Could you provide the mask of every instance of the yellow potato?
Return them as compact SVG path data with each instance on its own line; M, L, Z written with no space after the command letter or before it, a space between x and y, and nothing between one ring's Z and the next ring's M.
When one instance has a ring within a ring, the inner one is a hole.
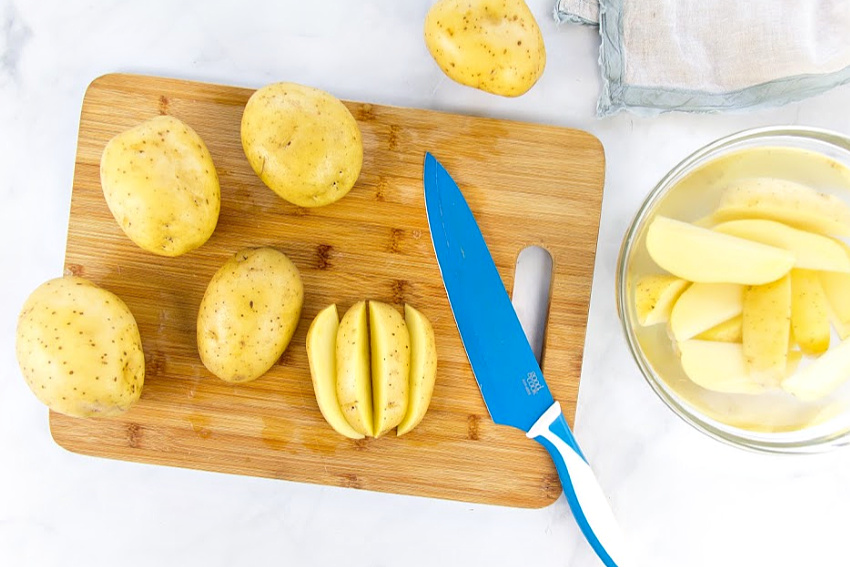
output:
M726 342L741 343L743 335L743 316L739 314L697 335L695 338L700 340Z
M714 227L713 230L790 251L796 256L795 267L805 269L850 272L850 258L838 242L822 235L796 229L779 222L763 219L742 219L722 223Z
M314 391L319 408L327 423L337 432L347 437L355 439L364 438L363 434L354 430L346 420L338 401L337 390L336 355L336 345L339 322L336 304L332 304L317 314L310 326L306 339L306 348Z
M524 94L534 85L542 74L546 63L546 53L542 35L538 25L524 0L440 0L433 5L426 17L424 32L426 45L433 58L447 76L458 83L498 95L514 97Z
M830 340L830 329L827 300L819 279L817 272L793 269L790 274L792 299L791 304L791 330L795 341L800 347L803 353L810 355L819 355L823 353L829 348Z
M850 236L850 206L838 197L818 192L807 186L782 179L766 178L751 178L736 182L724 190L717 208L713 215L716 222L745 218L758 218L779 221L800 229L817 233Z
M101 185L107 205L121 228L132 241L147 251L164 256L177 256L197 248L208 240L216 228L220 209L220 190L218 178L210 153L197 133L185 123L171 116L159 116L114 136L107 144L101 158L100 169Z
M669 322L670 331L674 340L680 342L694 337L699 334L708 330L741 313L743 309L743 286L739 284L717 283L694 283L683 293L673 306Z
M637 282L635 292L635 307L640 325L647 326L664 322L668 320L674 304L690 283L677 277L664 274L655 274L643 277Z
M795 263L795 255L789 251L728 235L658 215L652 222L647 230L646 243L648 253L659 266L677 277L693 282L716 283L734 283L756 285L771 282L785 275Z
M790 276L786 275L774 282L757 286L749 286L744 290L742 331L743 341L743 351L749 373L755 379L770 384L775 384L783 377L786 369L789 343L791 312L791 289Z
M850 274L827 272L820 272L819 276L822 288L828 301L828 311L830 320L835 327L842 341L850 336Z
M436 380L437 360L435 335L430 321L419 311L409 305L405 305L405 321L410 337L411 360L410 365L410 388L408 411L397 428L397 436L401 436L415 428L423 419L429 407Z
M338 329L336 348L337 378L337 394L343 415L354 430L363 435L374 436L371 377L370 368L370 342L366 301L361 301L354 304L344 315Z
M405 321L397 310L388 304L376 301L369 301L369 321L371 348L371 373L374 419L374 437L379 437L398 425L406 415L409 399L410 353L410 338Z
M16 356L23 375L36 397L54 411L75 417L112 416L127 411L140 397L145 377L145 360L138 328L135 319L124 302L114 294L85 279L77 277L65 277L47 281L33 291L24 304L18 318L16 341Z
M223 380L234 383L248 382L265 374L283 354L297 327L303 302L304 291L299 271L286 255L272 248L247 248L239 251L225 262L212 278L201 301L197 321L197 340L200 357L206 368Z
M311 87L290 83L275 83L257 90L250 98L244 110L241 123L241 139L243 148L250 165L263 182L285 200L302 207L316 207L330 204L344 197L354 185L360 173L363 159L363 147L359 127L347 107L339 100L328 93Z

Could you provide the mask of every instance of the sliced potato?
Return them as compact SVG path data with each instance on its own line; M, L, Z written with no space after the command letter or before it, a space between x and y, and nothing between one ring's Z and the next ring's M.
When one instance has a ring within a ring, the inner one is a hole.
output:
M546 54L542 35L536 21L524 0L440 0L431 7L426 17L424 32L426 46L434 59L447 76L458 83L498 95L514 97L524 94L533 86L542 74L546 63Z
M337 432L347 437L355 439L363 438L364 434L357 431L349 424L342 412L337 396L336 345L339 320L336 304L332 304L318 313L309 327L306 339L306 347L312 382L318 406L327 423Z
M681 355L681 364L687 376L696 384L709 390L725 393L750 394L757 394L763 392L769 388L764 382L752 379L748 371L742 345L738 343L707 341L694 339L679 343L678 347Z
M802 401L807 402L816 401L831 394L850 378L850 339L845 339L838 345L828 350L822 355L795 373L785 378L781 384L782 388Z
M343 415L354 430L363 435L374 436L370 360L370 345L368 323L368 315L365 300L354 304L344 315L339 325L336 346L337 378L337 394Z
M795 269L790 272L792 297L791 306L791 330L795 341L800 347L803 353L810 355L819 355L823 353L829 348L830 340L830 328L828 312L828 304L817 273L812 271ZM850 293L849 289L844 293Z
M654 261L661 267L677 277L693 282L714 283L734 283L756 285L771 282L785 275L795 263L796 257L789 251L717 232L658 215L648 227L646 239L647 250Z
M637 282L635 292L635 306L639 323L644 326L654 325L668 320L674 304L690 283L677 277L664 274L655 274L643 277Z
M713 227L713 230L790 251L796 256L795 268L844 272L850 272L850 258L841 246L834 240L822 235L793 228L780 222L763 219L743 219L725 222Z
M375 437L379 437L398 425L406 415L409 399L410 353L410 337L404 320L398 311L388 304L376 301L369 301L369 319L371 346L372 387Z
M741 313L697 335L695 338L701 340L725 342L741 343L743 335L743 318Z
M774 282L757 286L745 287L742 314L743 351L749 373L756 381L763 381L768 384L775 384L783 377L787 366L791 313L791 290L790 277L786 275Z
M829 318L842 340L850 337L850 274L826 272L820 272L819 277L821 285L828 302L828 306Z
M397 428L397 435L401 436L415 428L423 419L429 407L436 380L437 363L436 342L433 328L429 320L419 311L409 305L405 305L405 321L410 337L411 356L410 367L410 389L408 410L403 419Z
M774 220L805 230L822 234L850 236L850 206L838 197L818 192L807 186L782 179L768 178L751 178L736 182L724 190L713 218L719 222L729 220L747 218L758 218Z
M684 341L710 329L740 314L743 309L743 294L744 286L738 284L720 283L694 283L681 295L674 305L670 317L670 329L673 339L678 342Z

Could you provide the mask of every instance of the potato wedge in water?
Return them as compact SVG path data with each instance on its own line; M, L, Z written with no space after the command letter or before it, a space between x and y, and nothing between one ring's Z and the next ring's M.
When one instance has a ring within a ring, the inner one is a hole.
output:
M744 291L742 318L743 351L749 373L755 380L763 382L768 385L777 385L784 376L787 365L791 318L791 289L790 276L786 275L774 282L757 286L748 286Z
M678 347L681 354L681 364L686 374L693 382L702 387L716 392L736 394L761 394L773 386L750 374L742 345L738 343L707 341L693 339L679 343ZM803 356L799 351L790 351L782 376L792 375Z
M755 218L775 220L803 230L829 235L850 236L850 206L838 197L819 192L807 186L782 179L768 178L750 178L736 182L725 189L713 217L718 222L746 218Z
M812 402L828 396L850 379L850 339L846 339L836 346L829 350L796 373L789 376L782 381L781 385L784 390L805 402Z
M771 282L785 275L795 263L795 256L791 252L693 225L658 215L652 222L647 230L646 245L649 254L656 264L677 277L693 282L714 283L734 283L756 285Z
M804 269L843 272L850 272L850 258L838 242L822 235L793 228L782 223L763 219L743 219L725 222L713 227L713 230L790 251L796 256L795 267Z
M829 348L831 331L829 321L828 304L817 272L793 269L790 274L792 299L791 304L791 330L795 341L800 347L803 353L816 356L822 354ZM850 289L843 292L850 293Z
M357 431L350 425L343 414L338 400L337 389L336 354L336 345L339 322L336 304L332 304L318 313L309 327L306 339L306 347L312 382L317 404L324 418L333 429L344 436L354 439L362 439L365 435Z
M107 205L124 233L137 245L147 251L164 256L178 256L197 248L208 240L216 228L220 210L220 188L216 170L208 149L198 134L185 123L171 116L159 116L115 136L107 144L103 152L100 165L101 185Z
M298 323L303 302L304 288L297 268L286 255L272 248L247 248L239 251L225 262L213 276L201 300L197 320L197 343L201 360L208 370L226 382L239 383L251 381L265 374L281 356L289 344Z
M524 94L534 85L542 74L546 63L546 53L542 35L536 21L524 0L439 0L431 8L426 17L424 33L426 46L434 59L447 76L458 83L498 95L514 97Z
M741 343L743 338L743 316L740 314L696 335L695 338L701 340L738 343Z
M656 274L643 277L637 282L635 292L635 306L639 322L643 327L665 322L669 319L673 306L690 283L674 276L663 274Z
M397 310L388 304L376 301L369 301L369 321L371 348L371 371L375 438L379 437L398 425L404 417L407 411L409 399L410 353L410 338L405 321Z
M437 363L436 342L433 328L429 320L420 312L409 305L405 305L405 321L410 337L411 356L410 369L410 388L408 410L402 421L397 428L397 437L406 434L418 425L424 417L430 404L436 380Z
M354 304L344 315L339 325L336 344L337 394L343 415L354 430L363 435L374 436L374 432L370 362L370 344L367 307L365 300Z
M829 318L842 340L850 337L850 274L826 272L820 272L819 275L820 282L828 303L828 310Z
M680 342L694 337L740 314L743 309L743 296L744 286L739 284L717 283L694 283L681 295L674 305L671 314L669 323L670 331L674 340Z
M36 288L26 300L19 315L16 334L16 356L24 378L37 398L54 411L74 417L106 417L121 414L135 404L141 395L145 376L145 358L136 321L126 304L114 294L86 279L71 276L49 280Z

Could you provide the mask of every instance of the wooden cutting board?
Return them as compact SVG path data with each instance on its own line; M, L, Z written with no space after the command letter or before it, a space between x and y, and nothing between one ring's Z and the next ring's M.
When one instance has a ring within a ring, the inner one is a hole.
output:
M554 260L552 296L543 367L549 386L572 424L579 381L603 187L604 155L599 141L585 131L346 101L362 132L365 161L356 187L338 203L318 209L298 208L282 200L260 182L244 158L239 132L242 109L253 90L161 78L112 74L97 79L89 86L82 107L65 264L66 272L86 277L122 297L138 321L146 359L146 376L141 400L119 418L82 420L51 413L50 424L55 441L71 451L110 458L429 497L521 507L543 507L562 493L556 471L545 450L518 430L493 424L482 401L451 314L430 241L423 200L422 173L424 153L429 150L445 165L465 193L508 289L512 289L514 267L519 250L535 243L548 249ZM341 313L360 298L412 304L430 317L437 335L439 369L432 404L423 422L407 436L353 441L338 435L324 422L314 399L304 343L309 324L320 309L335 301ZM106 142L115 134L157 114L175 115L195 129L208 145L221 180L222 206L216 232L202 248L177 258L161 258L137 248L121 231L106 206L99 182L99 159ZM199 302L214 271L239 248L271 245L288 255L299 268L305 287L305 303L297 332L281 360L264 376L246 385L230 385L212 376L200 362L196 347L195 325Z

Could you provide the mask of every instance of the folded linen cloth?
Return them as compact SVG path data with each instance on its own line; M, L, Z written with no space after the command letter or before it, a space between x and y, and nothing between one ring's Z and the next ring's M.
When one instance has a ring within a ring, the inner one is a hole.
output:
M597 106L598 116L614 114L622 110L648 114L670 111L710 112L781 105L817 94L850 81L850 0L557 0L555 14L557 21L591 24L598 22L601 38L600 59L603 87Z

